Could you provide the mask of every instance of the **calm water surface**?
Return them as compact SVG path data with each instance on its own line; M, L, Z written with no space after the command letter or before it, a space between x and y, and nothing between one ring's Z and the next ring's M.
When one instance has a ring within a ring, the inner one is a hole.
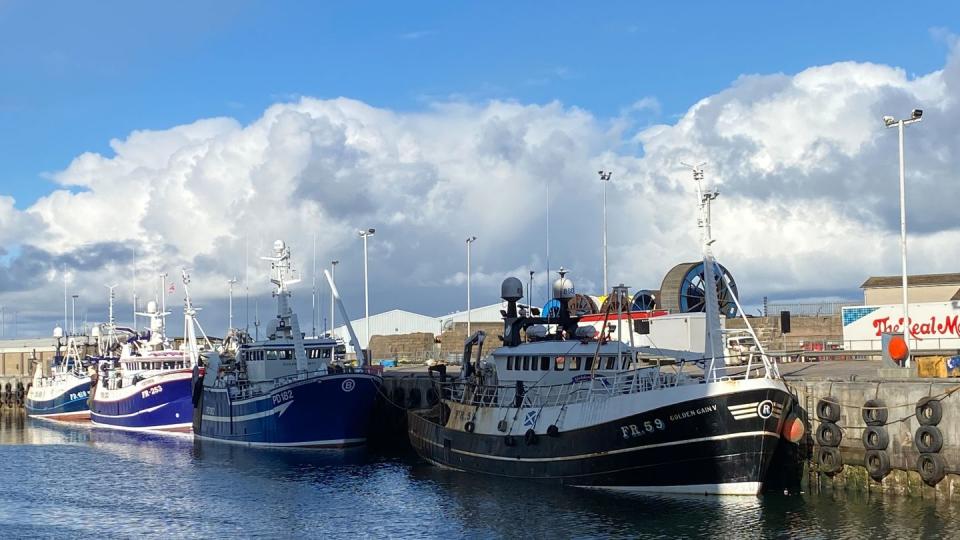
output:
M364 451L259 450L191 440L187 437L127 433L27 419L20 414L0 413L0 538L33 537L90 537L113 538L161 537L484 538L667 538L690 537L735 538L893 538L960 537L960 510L960 505L889 497L836 494L765 495L761 497L628 496L476 476L442 470L410 459L369 455Z

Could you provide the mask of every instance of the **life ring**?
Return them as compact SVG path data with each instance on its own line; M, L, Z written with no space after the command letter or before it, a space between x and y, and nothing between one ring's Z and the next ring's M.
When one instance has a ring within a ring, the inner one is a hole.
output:
M870 450L886 450L889 444L889 434L885 428L877 426L868 426L864 431L862 437L862 442L865 449Z
M943 435L937 426L921 426L916 432L914 439L915 445L917 449L920 453L937 453L943 448Z
M829 422L821 422L816 431L816 440L819 445L823 447L837 447L842 439L842 432L836 424Z
M891 470L889 455L883 450L870 449L872 450L866 450L864 457L864 464L870 477L877 481L881 481Z
M864 404L861 410L862 417L867 426L881 426L886 424L889 412L882 400L867 400Z
M464 424L464 430L468 433L473 433L475 428L475 426L474 422L470 421L469 421Z
M547 429L547 435L551 437L558 437L560 432L558 426L551 424Z
M823 398L818 401L816 409L818 418L822 421L836 423L840 418L840 407L837 399L831 396L832 397Z
M526 431L524 435L524 440L527 446L536 445L538 437L535 431L531 428Z
M942 405L940 401L931 397L924 397L919 400L916 406L916 416L917 420L921 425L928 426L934 426L938 424L942 418L943 410Z
M917 470L924 482L931 486L934 486L945 477L945 462L942 456L938 454L928 454L924 453L918 457L917 466Z
M820 472L830 475L837 473L843 468L842 456L840 452L839 448L821 446L817 455L817 460Z

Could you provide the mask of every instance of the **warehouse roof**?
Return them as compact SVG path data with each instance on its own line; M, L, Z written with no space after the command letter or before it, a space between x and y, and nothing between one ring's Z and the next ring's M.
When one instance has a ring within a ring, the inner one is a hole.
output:
M913 275L908 276L908 286L931 286L954 285L960 286L960 273L945 273L943 274L935 274ZM869 278L859 287L863 289L872 288L883 288L898 287L902 286L902 276L877 276Z

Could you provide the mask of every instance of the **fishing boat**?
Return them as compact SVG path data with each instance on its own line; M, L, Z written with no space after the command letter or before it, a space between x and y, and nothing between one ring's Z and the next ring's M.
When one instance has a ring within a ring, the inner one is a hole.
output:
M154 301L148 302L146 312L136 314L149 318L149 330L131 333L122 344L119 358L101 362L91 406L91 420L94 426L139 431L191 432L191 386L193 357L182 348L174 348L166 334L165 317L170 314ZM166 290L165 283L160 290Z
M575 292L573 281L561 272L552 289L560 310L549 318L518 314L517 303L523 296L523 284L516 278L505 279L500 290L505 302L503 344L483 359L484 332L476 332L465 341L463 366L459 378L434 380L440 403L429 409L408 411L409 438L418 455L433 464L461 471L619 491L643 491L706 494L759 494L791 406L791 397L774 362L761 353L756 363L739 369L727 365L723 356L720 314L715 287L707 287L705 351L666 350L626 343L619 322L630 318L623 311L607 312L599 333L593 322L582 323L567 307ZM703 194L698 180L706 283L722 284L710 247L709 205L714 193ZM626 286L613 288L616 306L630 305Z
M88 400L91 387L91 377L74 336L68 336L66 343L66 355L56 354L49 372L45 373L45 366L43 362L36 365L31 384L24 403L27 415L32 417L68 421L81 421L90 419ZM59 340L62 336L62 331L59 327L54 332Z
M289 249L282 240L274 243L274 256L261 258L271 262L273 294L277 301L277 316L266 324L266 338L262 340L237 339L236 353L232 357L211 353L205 354L206 366L195 370L193 430L197 438L254 446L293 447L346 447L365 443L374 403L382 381L379 370L369 366L348 322L358 359L358 367L347 366L343 357L344 345L340 340L328 337L305 337L296 315L289 306L290 285L298 282L291 267ZM345 320L349 321L332 278L325 272Z

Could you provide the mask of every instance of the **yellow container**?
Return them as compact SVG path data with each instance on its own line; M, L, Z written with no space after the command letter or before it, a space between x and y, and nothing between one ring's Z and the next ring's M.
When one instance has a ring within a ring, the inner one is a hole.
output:
M955 368L949 371L947 365L950 357L946 356L927 356L923 357L916 357L918 376L925 378L937 378L960 377L960 368Z

